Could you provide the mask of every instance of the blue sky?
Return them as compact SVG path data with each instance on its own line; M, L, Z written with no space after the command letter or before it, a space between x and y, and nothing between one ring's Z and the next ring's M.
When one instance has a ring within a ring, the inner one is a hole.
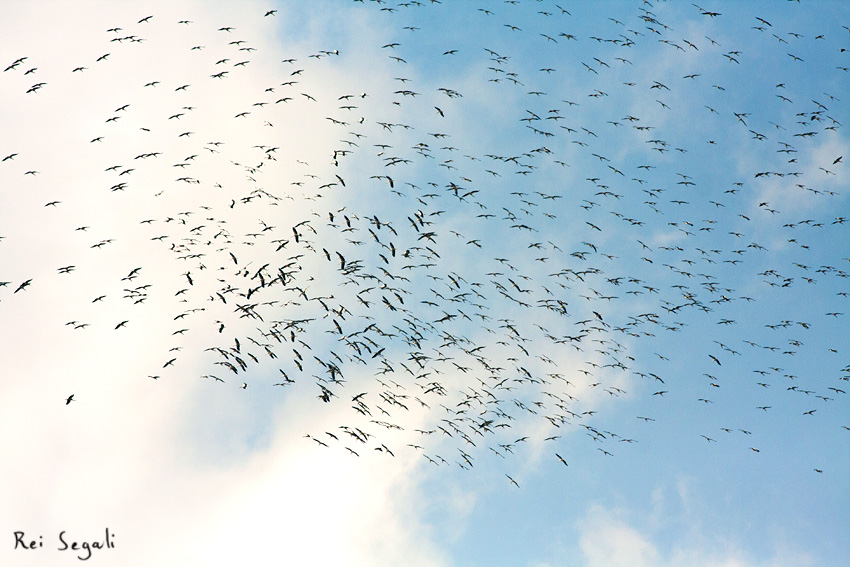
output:
M116 547L92 551L99 565L247 564L480 566L838 566L848 555L850 447L846 315L848 308L847 99L850 11L842 2L409 2L263 2L208 2L3 2L0 138L0 305L3 471L2 562L17 565L70 564L80 561L56 539L99 542L108 526ZM15 531L45 541L42 549L15 549Z

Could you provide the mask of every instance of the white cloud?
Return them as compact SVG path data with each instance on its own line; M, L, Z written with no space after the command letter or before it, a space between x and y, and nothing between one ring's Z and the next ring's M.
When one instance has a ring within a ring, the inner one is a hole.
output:
M769 566L814 565L811 555L778 540L767 543L771 558L763 561L753 558L758 555L752 550L767 542L747 546L721 527L706 528L701 517L689 510L689 489L681 479L675 487L678 497L674 503L664 503L663 489L657 488L653 493L653 511L645 516L640 511L611 508L595 505L589 508L577 525L580 533L579 542L584 561L578 563L584 567L654 567L687 565L694 567L764 567Z
M400 453L395 459L363 445L360 458L319 446L293 432L324 427L292 403L281 406L267 446L242 453L237 460L209 462L196 452L201 441L196 423L187 428L186 420L198 418L185 412L194 397L205 396L206 382L156 383L152 381L121 384L96 398L82 397L67 407L57 403L49 413L32 413L8 387L3 395L2 422L4 457L10 462L27 463L26 467L5 467L0 475L4 508L3 530L42 534L49 548L61 529L78 538L97 538L107 526L115 536L116 549L101 551L111 565L181 565L199 561L209 565L228 565L241 561L259 565L285 560L304 565L442 565L444 561L423 518L425 507L421 490L423 462L416 453ZM201 428L240 428L253 410L249 404L220 404L204 418ZM27 555L20 551L8 556L17 565L63 564L52 548ZM233 435L244 440L248 433L236 430ZM461 518L464 508L455 510Z
M15 207L2 210L4 276L16 285L32 276L33 287L2 302L3 375L16 377L0 385L0 443L9 466L0 470L1 531L44 535L45 549L26 552L3 545L0 562L18 565L72 564L79 560L55 550L60 530L70 537L95 541L109 526L117 547L99 552L101 564L143 565L232 564L365 565L441 565L445 563L425 521L421 482L426 461L414 451L398 452L396 459L364 445L358 459L339 449L326 449L301 436L304 432L335 428L343 416L312 411L314 403L274 387L271 396L240 391L232 381L222 385L197 379L205 370L199 355L208 338L195 319L186 338L170 335L184 324L171 319L185 308L172 293L187 284L179 274L187 268L152 244L137 222L151 214L152 227L179 243L162 210L195 211L199 197L225 214L234 236L257 229L250 206L231 213L227 203L242 196L244 172L229 162L256 159L248 148L259 141L275 140L286 149L286 163L261 180L272 193L294 193L288 181L302 178L294 159L316 164L310 171L330 176L329 155L339 135L305 103L285 121L264 127L260 111L249 106L281 79L279 53L274 19L266 18L262 33L247 23L262 17L263 3L242 4L236 13L224 5L160 2L70 4L53 2L47 12L18 4L3 7L17 24L2 44L16 46L38 70L32 76L47 83L40 92L21 96L22 74L2 77L9 96L22 102L18 113L3 113L3 131L21 133L0 146L3 152L20 154L2 173L22 188ZM236 35L259 49L237 82L224 78L215 91L189 88L184 98L173 92L178 84L210 84L209 70L191 56L235 57L216 26L234 26ZM121 301L123 278L135 266L144 266L138 280L154 284L143 308ZM203 179L203 187L174 184L171 163L197 152L204 166L189 174ZM115 162L138 170L124 193L109 192L115 174L89 175ZM116 25L149 41L137 44L110 42L106 29ZM305 92L336 97L336 87L304 73ZM132 164L134 154L159 150L169 161L157 166ZM226 161L198 149L216 138L232 145ZM277 223L311 214L307 202L288 205ZM179 372L163 371L164 354L179 346ZM246 125L222 119L246 108L253 110ZM89 245L116 236L121 247L92 250ZM113 124L105 122L125 103L134 110ZM178 120L166 121L186 104L198 107ZM26 31L37 28L54 42L35 41ZM199 141L189 143L177 134L194 130ZM150 80L162 81L156 94L141 85ZM63 324L71 319L91 325L77 330ZM77 269L62 276L55 270L72 263ZM252 249L245 245L240 260L247 264ZM191 290L200 302L211 289ZM22 175L25 168L40 171L32 180ZM105 291L102 310L91 299ZM147 24L134 23L151 12L156 16ZM181 28L176 21L184 17L194 22ZM106 46L113 54L97 64ZM61 199L55 211L43 203ZM87 231L74 232L81 223L91 225ZM87 142L103 134L102 145ZM154 199L151 186L165 191ZM224 185L216 195L213 180ZM72 74L78 64L90 68ZM127 328L113 329L124 318ZM468 507L456 508L460 519Z
M622 520L614 513L597 507L590 510L587 515L580 523L581 528L580 545L587 567L659 567L659 553L651 542L639 531Z

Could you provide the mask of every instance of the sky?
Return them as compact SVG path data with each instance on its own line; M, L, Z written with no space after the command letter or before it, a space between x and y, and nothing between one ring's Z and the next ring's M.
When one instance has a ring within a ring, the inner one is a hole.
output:
M850 552L850 352L845 313L850 313L846 111L850 73L850 6L840 1L762 2L394 1L32 1L0 0L0 360L0 562L4 565L263 565L617 567L827 567L845 565Z

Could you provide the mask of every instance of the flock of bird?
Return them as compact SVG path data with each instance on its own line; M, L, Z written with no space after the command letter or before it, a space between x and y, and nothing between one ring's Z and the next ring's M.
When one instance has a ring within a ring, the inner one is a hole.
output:
M354 47L330 46L300 55L255 45L253 30L227 24L202 30L209 42L194 45L183 35L200 24L148 14L100 31L103 53L63 70L24 52L4 63L0 81L6 98L30 106L72 77L74 90L107 81L120 100L97 94L98 116L76 135L88 188L75 185L13 214L61 228L71 257L57 266L0 266L0 313L37 289L76 289L85 296L66 325L68 333L127 333L137 325L169 342L165 352L151 353L150 368L123 378L167 381L195 375L213 387L267 390L267 396L303 396L305 403L350 408L350 419L333 430L307 433L308 442L352 453L417 451L433 465L469 468L492 453L503 458L529 443L543 443L558 465L572 466L567 438L577 432L590 439L602 458L612 457L665 419L665 399L693 405L693 412L711 412L731 395L751 396L753 406L694 442L734 442L757 454L758 414L781 411L802 425L825 414L846 415L850 363L843 335L827 345L808 339L821 329L839 329L848 299L844 156L825 152L840 146L850 31L836 23L814 38L759 16L727 33L723 12L692 5L693 29L710 30L691 37L665 20L666 6L620 4L616 14L547 1L517 0L476 8L431 2L355 2L345 9L364 12L389 39L361 48L370 60L367 76L346 74L345 65L362 64ZM14 136L0 141L2 191L16 191L51 175L51 156L16 148ZM801 84L777 75L773 92L748 94L746 80L767 57L778 60L777 67L818 65L818 84ZM150 65L114 84L124 61L153 58L164 35L180 47L169 56L197 75L187 83ZM448 10L461 10L477 33L442 46L434 43ZM607 416L619 402L641 398L645 405L628 430L612 430ZM273 31L295 8L260 10L252 25ZM23 234L0 234L0 255L27 244ZM805 355L832 370L811 375L795 360ZM60 216L94 192L99 206ZM744 154L736 170L704 166ZM59 398L83 411L85 395L65 393ZM740 84L711 82L730 70L740 73ZM116 213L133 220L114 226L103 219ZM800 55L828 44L817 62ZM452 84L438 83L422 70L427 67ZM147 263L129 259L140 249Z

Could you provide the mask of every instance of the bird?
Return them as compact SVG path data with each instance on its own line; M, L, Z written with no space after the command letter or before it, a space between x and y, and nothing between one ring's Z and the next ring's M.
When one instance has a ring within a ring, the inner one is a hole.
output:
M439 467L438 443L462 450L455 463L467 470L486 446L502 460L541 439L551 443L557 460L575 470L560 454L584 441L618 462L607 441L617 439L639 450L632 429L681 436L684 443L701 443L677 427L682 407L695 422L731 412L745 420L803 413L802 427L813 427L843 401L845 369L802 373L797 360L843 353L840 325L846 272L841 236L849 218L838 192L846 180L840 146L821 146L840 137L845 112L830 90L844 74L839 40L763 32L787 29L794 18L750 19L730 36L730 16L699 8L676 27L646 4L598 19L556 7L516 2L469 11L476 31L460 44L436 40L455 23L442 20L438 2L393 6L355 1L352 22L380 16L387 27L362 37L364 48L381 55L369 69L368 91L344 66L354 63L331 44L312 48L254 43L279 10L248 12L235 28L193 19L166 26L157 12L136 21L146 39L112 27L105 38L118 44L86 55L67 45L68 57L95 57L99 66L73 68L68 113L91 116L93 127L60 146L60 125L42 118L71 85L50 77L46 51L35 68L23 58L6 62L8 113L32 125L4 147L0 175L27 186L9 195L11 211L27 221L5 235L0 307L25 311L51 293L78 318L65 328L97 333L113 324L115 349L134 349L132 333L142 328L156 346L134 372L163 383L196 370L208 388L220 382L208 365L221 366L243 378L241 390L274 359L280 382L253 380L252 392L298 396L346 425L351 456L418 450ZM604 421L626 397L643 424ZM662 48L670 67L647 75L642 54ZM50 152L75 165L58 186ZM149 76L101 77L112 67L149 69ZM798 394L819 397L827 408L799 412ZM685 380L699 407L678 406ZM767 429L738 430L731 425L723 431L749 434L760 445ZM55 264L41 265L46 227ZM322 446L345 446L331 434L311 437ZM681 29L704 29L705 39L683 39ZM751 77L746 86L730 79L729 68ZM791 81L793 72L817 69L806 81ZM552 435L575 426L587 436ZM578 71L582 82L556 79ZM154 56L173 42L168 59ZM745 379L755 367L761 383ZM663 391L641 385L661 381ZM186 353L193 364L175 364ZM192 79L180 69L203 73Z

